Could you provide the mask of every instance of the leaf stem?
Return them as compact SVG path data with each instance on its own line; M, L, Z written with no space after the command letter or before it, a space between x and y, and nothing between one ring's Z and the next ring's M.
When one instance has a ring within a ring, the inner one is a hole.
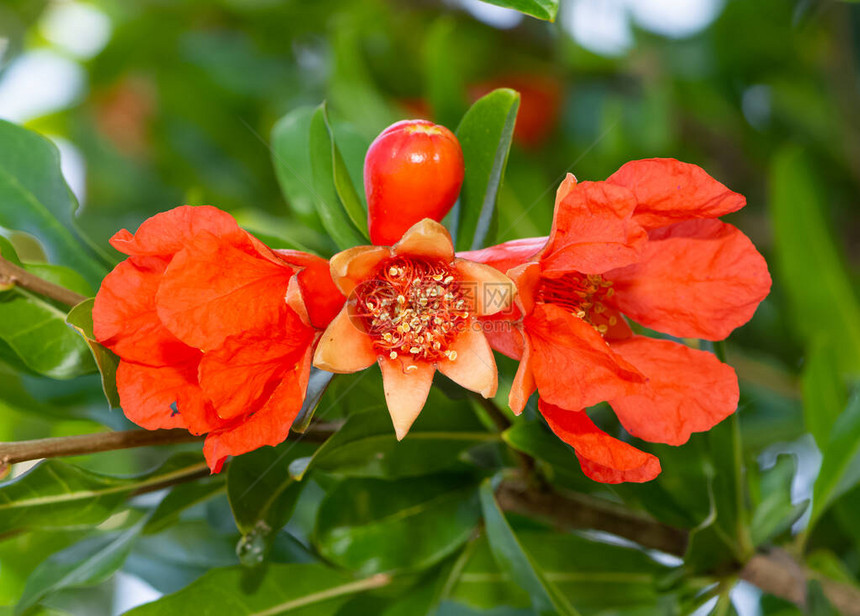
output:
M66 305L72 307L87 299L86 297L77 293L36 276L6 259L0 256L0 284L6 285L11 284L49 298Z

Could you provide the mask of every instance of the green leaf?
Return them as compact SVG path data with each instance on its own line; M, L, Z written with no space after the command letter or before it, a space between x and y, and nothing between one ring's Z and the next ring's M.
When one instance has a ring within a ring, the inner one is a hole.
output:
M481 98L466 112L456 132L462 148L465 162L465 175L459 201L452 213L456 231L456 245L458 250L473 250L483 247L489 235L495 215L497 200L509 153L520 99L519 93L509 89L498 89Z
M112 514L127 497L137 490L162 484L169 481L203 472L208 468L197 453L178 454L155 470L138 476L125 478L106 475L51 459L43 461L24 474L0 485L0 534L17 529L54 528L69 528L82 525L96 525Z
M54 144L39 134L0 119L0 179L0 226L30 233L42 242L52 262L63 264L77 271L93 286L97 286L107 272L95 256L95 250L75 229L74 213L77 204L60 171L59 152Z
M807 354L801 380L801 387L803 399L803 414L806 428L813 436L819 448L823 449L827 444L833 426L847 402L847 391L840 374L836 350L837 346L822 339L817 339L810 347Z
M347 195L347 201L343 202L338 192L338 181L342 190L348 181L351 189L351 183L329 128L325 104L324 103L316 109L311 119L309 145L313 187L314 203L323 225L339 248L344 249L367 243L367 238L358 229L366 228L366 213L364 219L355 212L355 203L349 199L353 196ZM361 209L360 200L357 208ZM356 215L360 219L355 222Z
M437 475L420 478L386 481L375 479L351 479L343 481L328 494L319 509L314 541L320 553L328 560L342 567L365 574L426 568L444 559L465 543L476 527L480 518L475 481L469 476Z
M96 367L86 342L65 322L66 314L49 303L23 292L18 291L0 296L0 341L33 372L57 379L67 379L93 372Z
M542 570L521 544L495 500L491 479L487 479L482 482L480 490L480 498L490 547L496 562L501 570L508 575L513 582L529 594L533 608L539 616L570 615L578 614L568 600L546 576Z
M224 474L218 474L207 478L174 486L159 504L155 510L150 516L142 532L146 534L158 533L177 522L182 512L213 497L226 489Z
M411 429L407 438L400 442L396 440L388 411L381 407L351 414L342 428L322 445L299 477L310 468L344 476L399 478L427 474L453 466L464 451L479 444L497 441L499 435L487 432L464 401L452 401L433 388L422 412Z
M494 5L512 9L537 18L543 20L554 21L558 12L559 0L483 0L483 1Z
M788 529L801 516L810 502L805 501L796 505L792 504L791 495L791 485L797 469L796 457L792 455L779 455L774 466L763 473L760 482L760 499L754 510L750 526L753 545L758 546L762 544Z
M116 373L119 363L119 357L96 341L94 337L92 311L94 304L94 299L88 299L71 309L65 319L66 323L74 327L80 334L88 346L98 368L100 374L103 392L111 408L120 408L120 401L116 383Z
M51 556L36 569L30 577L19 602L16 607L15 614L23 614L26 610L40 601L47 595L64 589L95 585L109 578L122 566L131 550L143 524L142 521L124 532L92 537L84 540Z
M288 440L277 447L264 447L235 458L228 469L227 478L227 494L236 524L244 536L238 550L245 564L256 564L262 561L275 535L289 519L304 485L293 479L289 472L290 463L297 458L312 454L313 445Z
M671 569L654 561L640 550L603 543L568 533L522 530L516 534L524 549L532 558L547 579L577 608L588 613L611 613L640 606L652 606L658 599L658 583ZM451 598L480 610L485 610L501 604L520 607L528 605L529 598L496 563L485 536L481 537L455 581Z
M248 570L242 567L219 568L210 571L201 578L180 591L164 598L127 612L127 616L165 616L188 613L200 614L213 613L235 616L273 616L284 614L295 616L332 616L342 604L358 593L384 586L390 581L386 575L380 575L358 580L340 571L316 564L272 564L263 569Z
M822 450L822 462L820 471L813 490L813 505L809 528L813 527L823 513L835 500L860 482L860 392L855 392L844 411L833 425L828 443Z
M776 268L787 293L796 330L810 342L822 338L832 344L840 367L844 370L860 371L860 307L825 218L827 208L822 184L813 173L813 165L807 156L796 147L782 149L775 157L771 172L771 212L775 243Z
M320 228L320 222L316 212L314 186L309 154L310 148L310 126L317 108L305 106L294 109L281 118L274 126L271 133L272 159L278 181L285 198L290 206L305 223Z

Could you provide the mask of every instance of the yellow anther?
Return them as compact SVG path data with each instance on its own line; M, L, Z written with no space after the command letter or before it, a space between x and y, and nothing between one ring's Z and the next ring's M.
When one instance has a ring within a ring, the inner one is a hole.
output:
M396 351L392 350L389 354L390 359L395 359L398 357L398 353Z

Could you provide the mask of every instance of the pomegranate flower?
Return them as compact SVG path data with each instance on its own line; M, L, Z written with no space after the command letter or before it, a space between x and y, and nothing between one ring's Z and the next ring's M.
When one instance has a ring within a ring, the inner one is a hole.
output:
M386 400L398 440L405 436L425 403L436 369L458 384L485 397L493 397L497 388L497 372L494 357L477 317L490 315L508 308L513 299L513 282L493 267L455 257L450 235L442 225L430 219L425 219L412 226L394 246L360 246L343 251L331 258L331 274L335 284L349 300L324 332L314 355L314 366L336 373L356 372L378 363L381 369Z
M600 482L648 481L661 472L658 459L600 431L581 409L607 400L628 433L648 441L681 445L695 432L708 430L736 410L739 388L734 370L711 354L675 342L634 335L625 318L674 337L720 340L750 319L772 284L765 261L743 232L716 218L745 206L744 197L727 189L696 166L665 158L629 162L604 182L580 182L570 174L558 190L551 236L517 241L459 255L494 266L510 275L518 287L517 329L507 332L501 327L490 339L495 349L521 361L508 399L514 412L520 414L533 391L539 391L539 409L553 431L574 448L586 475Z
M323 259L295 251L272 251L239 227L230 215L210 206L182 206L146 220L134 235L123 229L110 240L113 247L129 256L105 278L97 295L93 311L95 337L121 358L116 378L122 407L128 419L146 429L183 428L195 434L207 434L203 452L212 471L218 473L226 457L283 441L303 403L313 347L321 332L344 303L328 274L328 263Z

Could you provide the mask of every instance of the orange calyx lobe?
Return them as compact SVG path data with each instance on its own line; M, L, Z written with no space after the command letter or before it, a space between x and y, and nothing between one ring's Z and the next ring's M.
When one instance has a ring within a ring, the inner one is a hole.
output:
M617 317L607 314L607 307L605 301L614 294L613 283L604 279L601 275L588 275L577 272L569 272L558 278L548 278L542 277L535 295L536 301L547 304L554 304L566 310L590 324L601 336L617 323Z
M417 368L412 361L432 362L444 359L456 361L456 352L450 348L459 333L468 326L470 315L469 295L454 269L442 260L395 257L382 261L372 276L354 290L354 301L350 302L351 315L370 337L374 348L381 355L404 361L406 371Z

